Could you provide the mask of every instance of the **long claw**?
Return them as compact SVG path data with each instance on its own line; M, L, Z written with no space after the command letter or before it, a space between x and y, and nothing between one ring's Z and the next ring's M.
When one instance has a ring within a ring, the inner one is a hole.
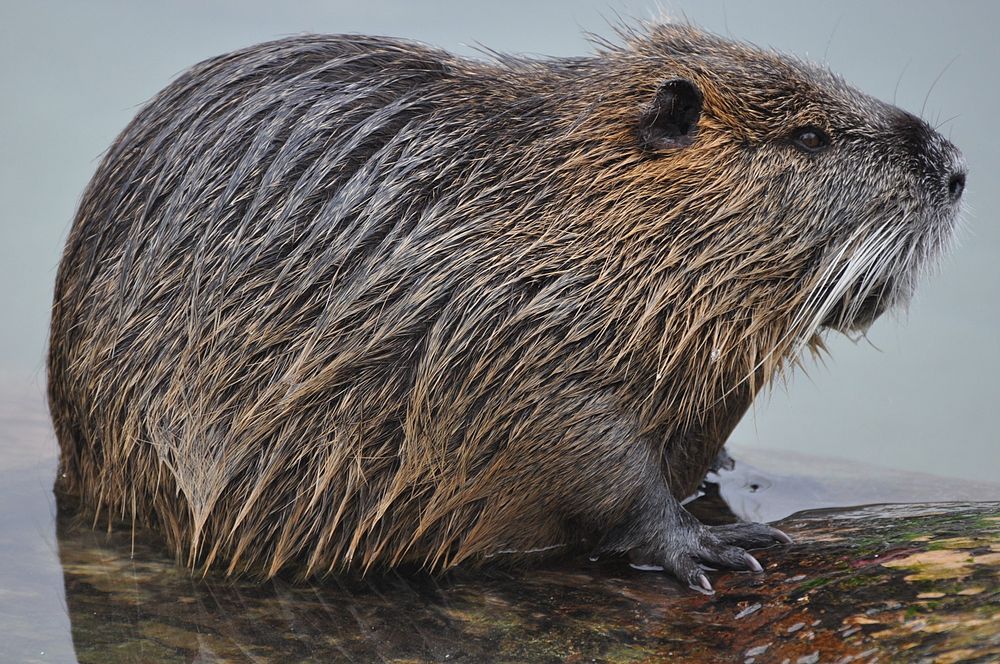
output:
M771 527L777 539L784 544L793 544L794 542L792 538L788 535L779 529Z
M747 553L743 556L752 571L758 573L762 572L764 571L762 566L759 562L753 555Z
M694 590L706 595L714 595L715 592L710 582L705 574L700 574L697 579L698 585L691 584L690 587Z

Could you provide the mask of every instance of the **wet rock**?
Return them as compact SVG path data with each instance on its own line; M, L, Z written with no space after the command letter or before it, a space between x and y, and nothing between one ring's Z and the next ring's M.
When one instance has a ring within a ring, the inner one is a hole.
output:
M365 579L337 578L306 586L276 580L262 585L194 575L176 567L150 533L129 531L95 532L72 517L60 516L59 543L76 652L81 662L260 660L264 661L509 662L625 662L662 661L762 662L989 661L1000 657L1000 505L994 502L883 506L802 512L776 524L796 539L796 545L756 552L767 573L714 573L715 596L694 593L661 574L631 570L623 560L573 560L540 569L513 573L457 574L442 577L392 575Z

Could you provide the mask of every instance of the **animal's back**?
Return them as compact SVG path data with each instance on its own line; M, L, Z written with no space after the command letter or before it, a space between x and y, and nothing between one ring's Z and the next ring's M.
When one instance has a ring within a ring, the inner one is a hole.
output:
M547 82L477 65L408 43L360 37L304 37L262 45L200 64L157 96L119 137L84 197L58 279L50 361L53 411L63 448L65 484L114 517L152 519L189 561L223 559L234 568L277 570L289 561L304 562L309 569L407 560L438 566L480 551L469 537L487 495L477 499L475 482L521 419L536 418L534 388L551 372L570 372L574 361L538 339L538 322L550 314L544 293L579 288L580 277L559 275L569 258L564 239L527 238L509 223L509 207L524 204L503 156L560 130L530 86ZM507 413L492 402L520 378L519 413ZM504 493L504 482L492 482L487 491Z

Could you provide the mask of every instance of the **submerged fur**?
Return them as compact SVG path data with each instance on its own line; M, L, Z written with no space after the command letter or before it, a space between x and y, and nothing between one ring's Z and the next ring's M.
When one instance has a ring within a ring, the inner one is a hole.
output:
M903 115L810 65L680 26L652 26L583 59L469 61L416 44L383 38L309 35L263 44L198 64L158 95L116 140L84 195L57 278L49 362L51 408L62 451L62 487L109 517L152 523L188 564L271 575L291 565L305 574L403 564L439 569L508 552L556 550L614 526L641 497L644 468L660 468L677 497L691 492L754 396L827 327L863 327L888 306L905 300L920 269L948 237L955 211L929 192L918 154L896 138ZM663 79L692 79L705 97L693 145L657 154L637 142L635 125ZM827 127L839 153L805 156L788 145L787 132L806 123Z

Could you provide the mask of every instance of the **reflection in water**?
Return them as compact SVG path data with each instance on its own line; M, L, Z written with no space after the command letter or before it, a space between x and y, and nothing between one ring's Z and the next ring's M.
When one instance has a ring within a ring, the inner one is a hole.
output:
M363 579L330 578L319 585L290 584L279 579L261 584L193 577L163 554L158 542L146 532L137 532L133 541L127 527L109 534L82 525L72 506L62 505L58 522L58 538L76 654L81 662L134 661L188 661L226 659L309 661L491 661L496 657L517 661L560 661L575 652L598 658L648 655L650 650L666 652L684 630L672 630L668 606L700 598L662 575L634 572L620 561L574 561L525 572L459 573L437 578L427 575L392 575ZM658 630L647 630L649 620L657 620Z
M333 577L315 585L293 584L280 579L261 584L190 575L167 556L155 533L122 526L110 533L94 530L79 515L75 501L61 496L57 530L75 651L82 662L107 662L112 656L124 661L188 661L226 659L287 659L291 661L491 661L496 657L517 661L560 661L574 653L600 658L643 657L684 645L688 616L677 609L702 599L663 575L632 571L621 559L598 560L574 559L528 571L455 572L444 577L392 574L364 579ZM688 506L705 521L721 523L734 521L716 483L707 483L702 496Z

